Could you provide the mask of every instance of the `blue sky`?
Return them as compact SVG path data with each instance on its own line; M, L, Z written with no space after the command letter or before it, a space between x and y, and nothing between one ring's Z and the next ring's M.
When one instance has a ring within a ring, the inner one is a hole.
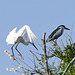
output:
M71 29L73 24L72 35L73 42L75 42L75 38L74 40L75 34L74 36L75 29L74 31L75 27L75 0L0 0L0 74L3 75L19 75L19 74L11 72L6 71L6 68L14 67L11 63L11 61L8 56L4 53L4 49L5 51L6 49L11 51L10 48L13 45L7 45L6 40L6 38L8 34L13 28L18 27L18 31L24 24L29 25L29 26L34 33L37 37L37 42L35 43L37 46L39 50L39 53L42 48L38 46L40 45L37 44L42 44L41 39L43 35L44 32L46 32L46 40L48 36L56 27L57 27L61 24L63 24L67 27ZM30 50L30 49L34 51L35 51L35 48L33 46L29 45L30 46L25 46L21 44L20 44L18 48L20 50L23 55L25 62L30 64L31 65L32 65L31 61L27 58L32 56L28 50ZM65 31L64 34L68 33L69 34L72 32L70 31ZM62 39L64 38L64 35L62 35ZM18 55L18 53L14 53L17 55ZM65 40L65 39L63 40L64 42ZM60 41L60 38L59 39Z

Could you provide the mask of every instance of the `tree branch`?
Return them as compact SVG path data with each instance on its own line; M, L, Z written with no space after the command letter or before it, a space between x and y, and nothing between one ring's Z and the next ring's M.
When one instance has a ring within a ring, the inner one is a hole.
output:
M46 48L45 37L46 33L44 31L43 39L41 39L43 43L44 56L45 60L45 64L46 70L45 70L47 74L47 75L51 75L51 73L49 69L48 68L48 63L47 59Z
M72 63L73 65L74 60L75 62L75 56L70 62L66 68L62 75L65 75L69 68Z

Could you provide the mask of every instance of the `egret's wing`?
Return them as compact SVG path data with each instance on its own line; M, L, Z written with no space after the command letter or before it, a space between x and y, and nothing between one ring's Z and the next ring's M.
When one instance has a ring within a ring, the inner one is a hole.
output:
M29 27L26 25L25 29L26 27L26 32L27 36L26 40L29 40L29 42L33 42L32 43L36 41L34 40L38 39L36 37ZM25 34L24 37L26 37Z
M26 25L22 27L17 33L20 37L24 38L23 39L31 44L38 50L34 43L37 38L36 37L29 27L29 26Z
M9 33L9 34L6 39L6 42L9 44L14 44L17 38L16 35L16 31L17 27L16 27L10 32Z
M30 30L29 26L26 25L24 26L18 31L18 35L22 37L24 37L22 38L28 42L32 42L30 43L35 42L36 38L36 37L32 31Z
M18 36L23 38L24 40L29 41L29 38L27 33L26 26L23 26L17 33Z
M36 38L37 39L33 32L31 30L28 26L26 26L27 34L30 42L35 42Z

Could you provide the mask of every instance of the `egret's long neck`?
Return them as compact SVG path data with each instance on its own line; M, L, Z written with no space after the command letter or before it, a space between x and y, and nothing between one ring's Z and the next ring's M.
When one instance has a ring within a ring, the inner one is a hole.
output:
M29 43L30 42L25 42L25 40L23 39L24 38L19 36L16 41L17 43L21 43L20 42L24 44L24 45L28 45Z

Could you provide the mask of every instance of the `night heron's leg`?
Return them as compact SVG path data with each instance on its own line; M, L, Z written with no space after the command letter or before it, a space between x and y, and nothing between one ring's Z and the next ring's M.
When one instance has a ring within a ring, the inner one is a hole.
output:
M15 44L11 47L12 53L13 62L15 60L14 55L14 53L13 48Z
M52 42L56 43L54 45L58 46L56 47L60 49L59 45L57 43L57 38L56 40Z
M18 47L18 43L15 48L16 50L19 54L24 61L24 59L22 55L18 50L17 47Z
M32 45L38 50L38 49L35 45L34 43L28 42Z
M54 46L56 44L57 46L57 38L54 42L54 39L53 42L55 43Z

